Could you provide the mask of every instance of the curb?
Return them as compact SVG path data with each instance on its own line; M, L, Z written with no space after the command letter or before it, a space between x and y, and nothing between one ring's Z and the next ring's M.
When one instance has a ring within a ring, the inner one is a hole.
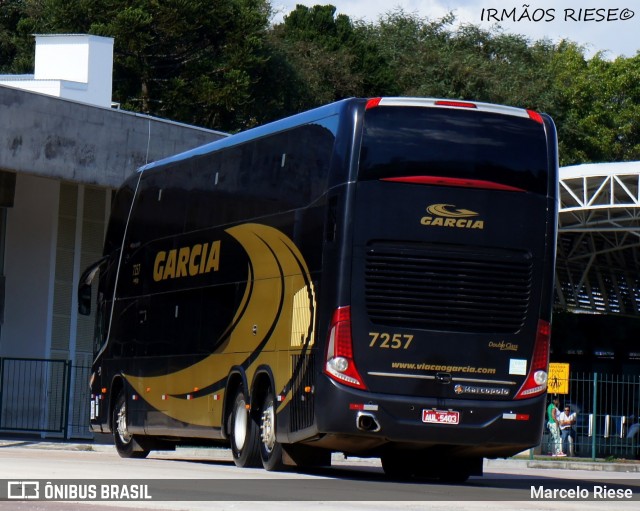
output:
M512 459L492 460L485 460L485 468L497 467L495 468L506 467L520 466L524 468L541 469L552 469L577 470L600 472L640 473L640 463L634 462L625 463L615 462L608 462L603 460L597 461L589 460L579 461L575 459L555 460L536 460Z
M498 468L511 468L519 466L524 468L578 470L598 472L640 473L640 463L633 461L627 463L609 462L604 460L596 461L589 460L579 461L575 459L553 460L545 460L508 458L510 459L485 459L485 469ZM0 448L19 448L115 453L115 448L113 444L105 443L72 443L32 440L12 440L0 439ZM166 457L179 456L193 458L206 458L214 460L232 460L231 452L227 448L204 447L190 447L177 447L175 451L159 451L154 453L155 457ZM340 453L334 453L331 458L335 462L345 462L345 457ZM373 460L367 458L349 457L349 462L370 462ZM378 464L377 460L374 464Z

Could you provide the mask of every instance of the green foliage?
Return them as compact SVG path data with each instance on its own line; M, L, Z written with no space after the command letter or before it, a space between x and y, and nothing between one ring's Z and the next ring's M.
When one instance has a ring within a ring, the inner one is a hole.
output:
M640 156L640 55L630 58L618 58L613 61L606 60L599 53L587 61L575 45L566 45L559 48L552 69L555 80L554 86L558 99L556 103L556 120L559 126L559 138L563 164L572 164L589 162L639 160Z
M358 43L358 36L354 26L348 17L343 15L335 16L336 8L331 5L309 7L298 5L295 10L285 17L283 23L274 27L271 31L269 39L273 51L287 63L290 78L297 86L288 93L294 98L288 107L297 111L351 96L358 95L361 90L362 78L361 66L353 49Z
M22 26L23 21L27 15L24 0L0 0L0 73L13 74L22 74L32 72L33 68L33 38L24 38Z
M587 59L583 48L571 42L530 41L523 37L469 25L456 26L454 14L433 20L395 9L371 23L351 20L331 5L298 6L279 23L270 26L271 8L267 0L0 0L0 73L23 73L33 71L33 33L87 33L115 37L114 99L126 109L227 131L236 131L349 96L367 97L389 95L446 97L478 100L531 108L551 114L558 126L561 164L640 159L640 56L607 60L601 54Z
M242 129L256 123L252 105L261 74L268 60L264 46L271 6L264 0L101 0L25 0L27 15L23 25L35 33L87 33L114 37L114 99L127 109L185 122L226 130Z
M89 30L93 33L115 37L115 89L124 108L131 109L195 124L229 130L245 128L252 124L251 107L254 89L266 60L262 54L263 36L267 26L269 14L268 5L261 0L175 0L151 2L145 0L131 1L112 0L106 4L107 16L95 20Z

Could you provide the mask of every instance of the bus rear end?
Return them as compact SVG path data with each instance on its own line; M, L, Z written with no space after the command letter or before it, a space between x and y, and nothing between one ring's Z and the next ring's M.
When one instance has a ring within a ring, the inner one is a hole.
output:
M399 98L369 101L364 109L360 156L352 196L351 248L349 297L334 311L325 354L322 405L334 411L330 414L322 413L317 423L326 443L347 451L379 453L387 473L457 474L460 479L481 471L482 458L509 456L540 443L545 405L555 251L557 206L557 145L554 125L549 117L525 110L478 103Z

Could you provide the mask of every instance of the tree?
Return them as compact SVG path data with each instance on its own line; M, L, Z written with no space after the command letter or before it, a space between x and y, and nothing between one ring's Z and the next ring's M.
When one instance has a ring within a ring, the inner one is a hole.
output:
M114 98L125 108L189 123L226 130L243 129L255 123L250 107L267 59L264 43L271 9L266 0L169 0L158 1L136 0L25 0L30 7L28 25L34 33L77 32L114 37Z
M464 25L454 30L455 17L451 14L437 20L430 20L398 10L387 14L369 29L379 53L379 61L389 69L380 76L394 77L392 86L383 88L392 89L394 94L472 99L532 107L544 101L549 85L548 77L540 73L540 67L552 49L551 43L538 42L532 46L523 36L506 34L496 30L487 31L472 25Z
M295 10L285 17L283 23L274 26L271 32L270 42L274 51L283 57L294 72L297 89L290 92L296 95L295 107L299 109L308 108L358 94L362 89L363 80L361 67L354 51L354 47L359 42L357 31L348 16L336 14L336 8L332 5L308 7L299 4Z
M32 38L28 40L21 36L20 24L26 15L24 1L20 0L0 0L0 72L5 73L22 74L31 71L33 67L33 43Z
M558 127L561 164L640 159L640 56L607 60L602 54L587 59L583 48L571 42L529 41L524 37L470 25L456 26L453 13L432 21L398 9L381 16L377 22L352 21L348 16L338 14L334 5L298 6L278 24L269 26L271 12L268 0L0 0L0 71L21 74L33 70L33 33L88 33L114 37L114 99L126 109L226 131L240 130L349 96L428 96L479 100L530 108L551 114Z
M559 44L547 71L554 79L553 87L555 95L552 111L558 127L561 161L563 165L591 162L640 160L640 81L640 55L630 58L618 58L612 61L606 60L602 54L597 54L587 61L581 47L569 42Z

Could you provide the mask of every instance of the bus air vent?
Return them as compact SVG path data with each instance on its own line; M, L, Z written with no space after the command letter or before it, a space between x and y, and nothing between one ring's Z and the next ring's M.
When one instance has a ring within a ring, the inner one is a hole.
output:
M432 246L428 247L402 246L384 243L377 243L368 249L365 270L365 297L368 316L373 323L411 328L457 332L478 332L515 333L521 329L526 319L531 295L532 279L532 261L529 253L480 249L463 251Z

